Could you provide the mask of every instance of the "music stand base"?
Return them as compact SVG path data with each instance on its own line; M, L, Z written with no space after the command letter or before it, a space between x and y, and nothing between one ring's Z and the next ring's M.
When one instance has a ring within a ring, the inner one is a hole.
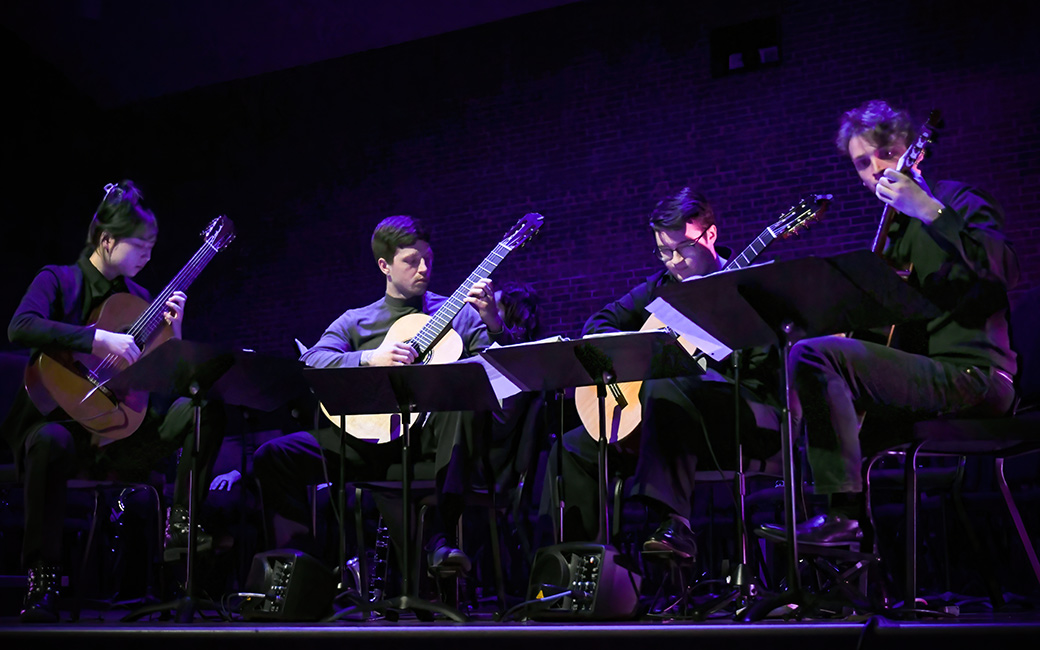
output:
M413 596L404 595L371 603L361 604L341 610L326 620L326 622L340 619L353 614L364 614L366 619L372 618L368 614L376 612L389 620L398 620L400 612L411 611L419 620L430 621L438 614L456 622L470 622L470 617L456 609L447 605L433 602Z
M155 604L140 608L128 614L121 619L124 622L132 622L153 614L172 613L176 623L193 623L195 613L204 606L211 609L217 609L216 603L208 600L199 600L189 597L183 597L176 600Z
M800 616L805 609L806 601L804 592L798 589L787 589L774 595L767 596L745 609L736 619L742 622L755 622L776 614L777 609L788 608L791 616Z

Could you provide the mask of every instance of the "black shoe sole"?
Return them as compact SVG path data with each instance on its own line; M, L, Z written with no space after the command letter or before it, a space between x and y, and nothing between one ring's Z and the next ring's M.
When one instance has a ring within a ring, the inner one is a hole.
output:
M646 540L642 547L643 554L668 554L677 556L684 559L688 559L692 561L696 559L696 551L692 554L679 550L663 541L655 540Z

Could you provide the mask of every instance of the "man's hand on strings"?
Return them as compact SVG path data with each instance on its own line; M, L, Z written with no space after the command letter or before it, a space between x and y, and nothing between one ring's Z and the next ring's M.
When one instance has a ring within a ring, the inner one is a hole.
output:
M364 352L362 356L362 365L375 366L392 366L409 365L414 362L417 355L416 350L406 342L384 340L382 344L374 350Z
M490 279L486 278L477 281L471 288L465 300L476 308L482 320L488 328L489 333L496 334L502 331L504 326L498 307L493 286Z

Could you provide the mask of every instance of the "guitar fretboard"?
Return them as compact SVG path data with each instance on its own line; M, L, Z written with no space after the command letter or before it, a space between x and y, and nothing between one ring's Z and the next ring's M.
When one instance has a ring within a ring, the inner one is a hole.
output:
M426 324L412 339L411 343L416 349L421 359L439 340L446 331L454 318L465 304L465 299L471 287L480 279L489 277L511 250L500 242L469 275L464 283L457 288L441 306Z
M219 250L207 240L185 266L178 273L134 323L127 333L133 335L138 346L143 349L156 330L164 324L164 315L166 302L175 291L185 291L214 257Z
M738 270L750 265L755 258L771 243L777 238L770 228L767 228L750 244L736 257L725 266L724 270Z

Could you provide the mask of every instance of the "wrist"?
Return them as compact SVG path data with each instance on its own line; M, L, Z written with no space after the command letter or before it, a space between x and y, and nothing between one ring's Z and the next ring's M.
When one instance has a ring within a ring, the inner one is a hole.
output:
M361 366L366 366L370 365L370 361L373 351L369 350L366 350L361 352L359 364Z
M942 216L949 210L942 202L932 198L927 205L920 211L918 218L925 223L930 224Z
M504 326L503 321L499 320L497 322L491 323L485 323L489 336L497 336L501 334L504 330Z

